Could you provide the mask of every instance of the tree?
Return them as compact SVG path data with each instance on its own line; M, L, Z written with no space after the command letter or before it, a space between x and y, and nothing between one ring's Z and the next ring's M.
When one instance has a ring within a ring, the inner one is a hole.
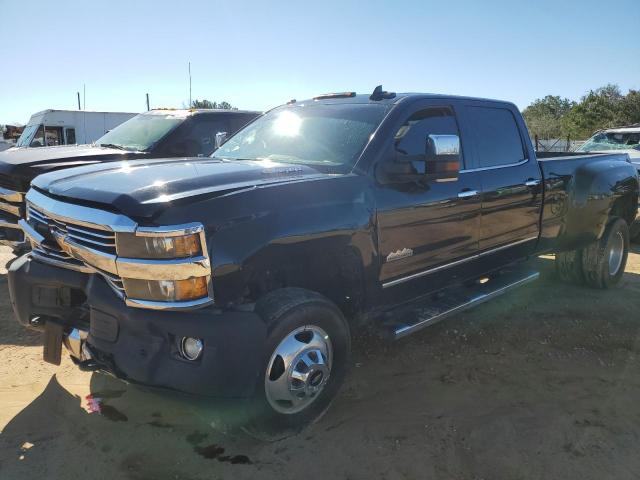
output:
M562 126L562 118L575 106L575 102L568 99L557 96L548 95L541 99L537 99L522 112L527 124L532 137L536 135L543 139L559 138L564 136L564 132Z
M628 125L640 123L640 90L630 90L623 100L621 107L621 117L623 121L623 124Z
M214 101L213 102L205 99L201 100L195 99L191 104L191 108L204 109L220 109L233 110L237 110L237 108L232 106L229 102L223 101L218 103Z
M573 107L563 119L563 130L574 138L588 138L595 131L605 128L615 127L625 123L622 115L625 98L617 85L609 84L605 86L591 91L586 95L582 97L580 102Z
M618 86L612 83L585 94L577 103L565 98L549 95L541 99L536 100L523 111L523 115L528 125L531 137L537 135L543 139L564 137L568 135L575 139L585 139L589 137L596 131L601 129L640 123L640 90L631 90L624 96Z

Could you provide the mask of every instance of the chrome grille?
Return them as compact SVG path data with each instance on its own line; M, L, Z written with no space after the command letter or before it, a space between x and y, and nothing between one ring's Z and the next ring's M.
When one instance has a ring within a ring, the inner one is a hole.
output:
M116 246L115 233L70 222L52 218L42 211L37 209L34 205L28 204L27 209L29 222L46 240L40 244L32 245L33 256L47 259L74 270L87 272L95 272L101 275L107 283L120 297L124 297L124 287L122 281L119 277L104 271L86 266L83 262L74 258L61 249L56 239L56 235L64 236L85 247L91 248L109 254L116 255Z
M28 208L28 219L37 222L46 227L48 234L41 232L46 239L52 241L56 246L55 235L65 236L82 246L110 254L116 255L116 244L115 233L107 230L102 230L74 223L66 222L49 217L29 203Z

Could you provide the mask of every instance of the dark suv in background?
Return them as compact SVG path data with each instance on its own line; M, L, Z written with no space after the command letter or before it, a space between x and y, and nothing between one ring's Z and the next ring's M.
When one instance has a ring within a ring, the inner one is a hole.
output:
M260 112L254 111L199 109L180 110L170 109L157 109L135 116L107 133L93 144L48 147L35 149L14 149L0 153L0 244L11 246L17 254L26 247L23 233L18 225L19 219L24 217L24 195L35 177L45 172L90 164L135 159L178 157L208 157L216 147L216 143L235 132L258 116Z

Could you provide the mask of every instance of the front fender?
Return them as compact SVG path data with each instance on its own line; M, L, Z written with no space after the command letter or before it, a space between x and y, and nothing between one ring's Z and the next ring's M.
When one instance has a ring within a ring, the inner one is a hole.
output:
M267 292L284 287L299 287L318 292L335 302L347 313L358 312L371 296L370 280L376 277L375 268L377 256L375 252L373 202L367 178L355 174L331 178L255 189L230 195L216 200L212 205L212 210L234 212L217 225L208 238L212 263L213 286L217 304L254 302Z

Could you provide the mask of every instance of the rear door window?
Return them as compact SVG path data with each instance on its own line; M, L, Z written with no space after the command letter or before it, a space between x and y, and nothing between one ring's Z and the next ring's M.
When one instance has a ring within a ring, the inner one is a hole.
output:
M478 158L480 168L503 166L519 163L526 159L521 136L513 113L509 110L504 108L482 107L471 106L466 108L467 118Z

